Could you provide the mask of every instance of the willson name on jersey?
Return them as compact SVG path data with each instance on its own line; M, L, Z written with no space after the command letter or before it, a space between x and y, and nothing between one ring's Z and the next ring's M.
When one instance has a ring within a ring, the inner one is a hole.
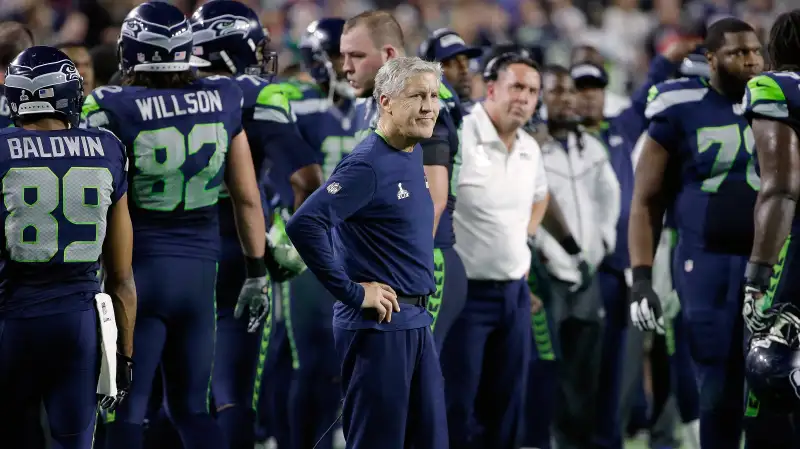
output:
M54 136L49 138L50 147L44 146L43 139L49 139L46 137L35 136L37 137L8 138L7 143L9 150L11 159L48 158L73 157L78 157L82 156L87 157L104 157L105 153L101 141L100 137L78 136Z
M143 121L147 121L155 119L160 119L202 113L219 112L223 110L221 95L218 90L210 90L206 91L189 92L182 95L161 95L135 99L136 103Z

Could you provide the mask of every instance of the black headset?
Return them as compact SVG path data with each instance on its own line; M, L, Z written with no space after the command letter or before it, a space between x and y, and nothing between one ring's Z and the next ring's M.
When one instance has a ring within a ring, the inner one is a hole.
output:
M510 63L520 63L528 65L538 71L539 69L528 50L521 48L515 50L509 49L491 58L486 64L482 73L482 76L485 82L493 81L497 80L499 73L499 69Z

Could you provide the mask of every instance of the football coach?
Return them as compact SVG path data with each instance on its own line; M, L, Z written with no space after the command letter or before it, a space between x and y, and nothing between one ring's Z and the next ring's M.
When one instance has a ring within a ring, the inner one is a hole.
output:
M438 91L442 72L440 65L417 58L398 57L386 62L375 77L374 97L379 107L378 124L335 169L325 186L310 196L287 223L286 232L308 267L337 300L334 309L334 334L336 349L341 361L342 385L344 394L343 427L348 449L401 449L408 447L447 449L448 445L443 379L430 327L433 318L426 308L428 295L434 292L433 239L434 209L424 173L420 141L431 137L439 111Z

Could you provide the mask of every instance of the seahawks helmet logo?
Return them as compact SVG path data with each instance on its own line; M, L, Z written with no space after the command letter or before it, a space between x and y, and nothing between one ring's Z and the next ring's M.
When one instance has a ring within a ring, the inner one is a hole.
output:
M202 24L196 23L194 27L194 41L195 45L214 40L223 37L233 35L240 35L244 38L251 31L251 21L242 17L229 15L225 15L206 22Z

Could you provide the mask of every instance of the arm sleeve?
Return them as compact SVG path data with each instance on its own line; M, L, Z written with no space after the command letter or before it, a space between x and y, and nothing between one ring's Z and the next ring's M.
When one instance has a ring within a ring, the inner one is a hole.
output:
M595 202L599 208L599 225L603 239L606 245L608 251L613 251L616 246L616 225L619 218L621 203L620 187L617 179L610 162L606 157L596 166L595 185L593 191Z
M334 254L330 237L331 230L364 207L372 200L376 186L376 176L371 166L360 161L341 164L324 186L313 193L294 214L287 224L286 229L287 234L307 266L316 276L323 286L339 300L351 307L360 308L364 294L363 287L351 280Z
M538 162L534 178L534 204L544 200L548 196L549 189L547 177L544 165L544 160L541 154L541 150L537 146L536 151L538 154Z
M431 138L423 140L420 144L423 150L423 165L449 166L450 162L450 153L449 136L450 132L448 126L443 122L443 118L440 116L434 128Z

